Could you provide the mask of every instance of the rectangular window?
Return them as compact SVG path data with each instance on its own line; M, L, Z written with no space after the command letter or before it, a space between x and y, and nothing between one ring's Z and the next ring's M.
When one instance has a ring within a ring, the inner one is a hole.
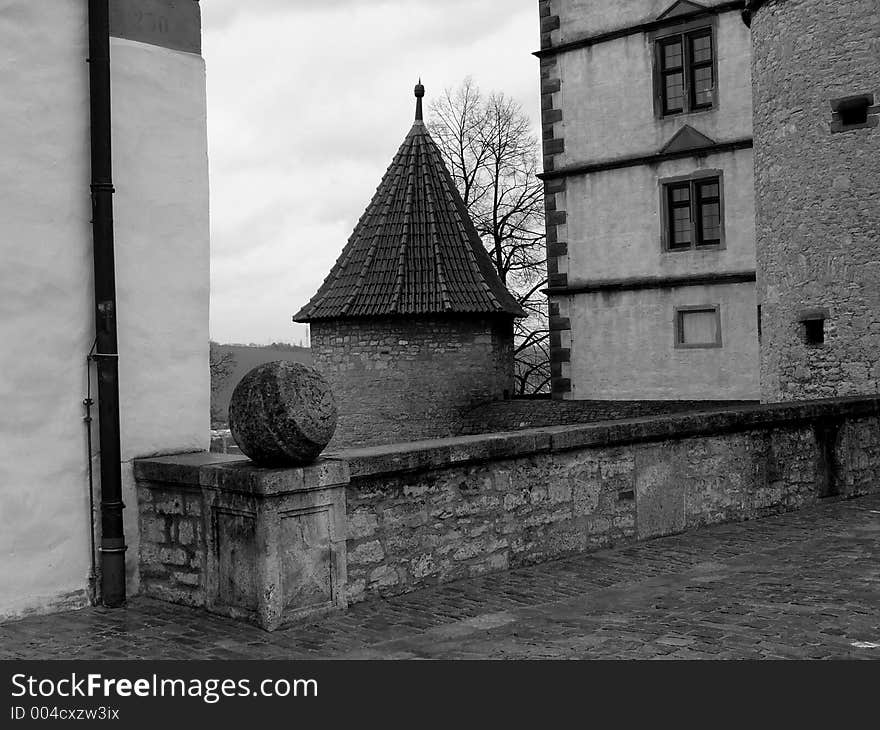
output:
M663 115L674 114L684 111L685 94L684 65L682 38L678 36L670 40L665 40L660 43L660 50L663 104Z
M660 101L660 113L664 116L712 108L714 104L715 78L715 58L712 28L702 28L697 30L665 37L657 40L657 64Z
M669 250L688 250L693 248L722 246L723 240L723 218L721 178L719 174L682 180L673 180L662 184L662 192L665 211L664 220L664 231L665 247Z
M690 183L675 185L670 185L667 192L669 209L669 248L692 248L692 237Z
M675 348L710 348L721 347L720 305L701 305L676 308L675 316Z
M697 195L695 209L697 218L696 225L698 234L696 244L701 245L720 245L721 214L720 207L720 185L717 177L712 179L695 181L694 185Z

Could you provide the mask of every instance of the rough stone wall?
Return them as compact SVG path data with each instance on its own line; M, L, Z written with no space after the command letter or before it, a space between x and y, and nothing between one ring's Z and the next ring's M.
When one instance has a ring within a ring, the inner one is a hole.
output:
M311 323L311 345L315 367L329 380L340 413L337 431L329 449L448 436L458 432L464 413L478 403L503 399L513 388L513 346L512 323L509 317L451 317L383 318Z
M614 450L593 459L564 454L552 459L542 455L407 475L389 475L357 481L347 491L349 530L348 551L349 601L358 601L371 592L394 593L552 558L572 551L597 548L635 535L635 508L630 482L633 466L632 456Z
M552 451L485 459L477 463L357 476L357 459L352 461L353 477L347 491L348 537L348 601L359 601L370 595L402 593L416 588L546 560L577 552L680 532L709 524L753 518L803 507L825 496L853 496L876 491L880 482L880 418L874 416L822 425L822 421L625 445L590 445L560 452ZM480 448L462 442L458 451Z
M825 0L769 0L752 16L755 151L758 248L758 289L762 312L761 380L763 400L776 401L880 392L880 148L880 129L877 125L880 95L880 15L876 0L832 2ZM874 105L869 111L868 126L837 132L831 101L858 94L874 94ZM807 345L801 318L805 310L827 308L824 345Z
M137 491L140 538L139 558L141 577L141 590L145 595L185 605L205 606L205 585L203 559L204 549L203 502L202 493L198 486L188 487L177 484L155 484L139 483Z

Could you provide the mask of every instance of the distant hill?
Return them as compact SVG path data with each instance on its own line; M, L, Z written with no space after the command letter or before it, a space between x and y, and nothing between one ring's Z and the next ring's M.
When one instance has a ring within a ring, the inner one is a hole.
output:
M219 385L215 391L212 387L211 402L212 425L226 423L229 404L234 388L248 372L259 365L272 361L285 360L308 365L312 365L312 355L309 348L281 343L275 343L267 346L232 344L217 344L219 354L231 354L234 359L232 371Z

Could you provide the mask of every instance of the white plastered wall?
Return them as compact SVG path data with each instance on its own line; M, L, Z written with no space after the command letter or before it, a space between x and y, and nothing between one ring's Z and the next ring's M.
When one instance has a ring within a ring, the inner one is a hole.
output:
M565 138L565 150L554 160L557 167L597 162L658 153L686 123L717 142L749 138L752 132L750 65L750 35L738 12L728 12L717 16L715 38L717 58L718 92L717 106L711 110L662 118L655 117L653 81L653 43L648 33L637 33L562 54L557 58L560 68L563 120L555 125L556 135Z
M0 0L1 63L0 92L5 114L0 115L0 191L0 403L0 580L0 619L86 604L89 561L88 461L82 401L86 393L86 355L94 339L89 181L89 125L86 3L75 0ZM114 198L120 366L120 407L129 593L137 591L137 516L131 460L141 455L207 449L209 432L208 319L209 283L208 194L204 63L200 56L115 38L111 47L113 111ZM96 421L94 451L98 450Z
M665 400L669 399L700 400L755 400L759 398L758 347L754 283L733 284L697 286L570 295L566 302L572 325L570 336L572 397L576 399L621 400ZM721 347L686 349L675 348L675 312L677 307L716 305L720 307Z
M641 165L568 178L566 191L568 252L567 267L569 285L598 280L644 277L682 276L726 272L755 271L755 222L753 162L752 149L668 161L651 166ZM708 170L719 170L722 178L725 243L722 249L666 251L662 244L661 181L671 178L695 175Z

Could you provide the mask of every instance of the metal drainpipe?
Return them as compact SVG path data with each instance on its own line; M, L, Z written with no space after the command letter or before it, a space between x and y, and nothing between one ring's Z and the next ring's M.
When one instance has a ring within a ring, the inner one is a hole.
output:
M104 606L117 607L125 603L125 550L122 495L115 282L111 144L110 49L109 0L88 0L89 43L92 226L93 230L96 343L94 358L96 362L98 398L101 487L101 596Z

